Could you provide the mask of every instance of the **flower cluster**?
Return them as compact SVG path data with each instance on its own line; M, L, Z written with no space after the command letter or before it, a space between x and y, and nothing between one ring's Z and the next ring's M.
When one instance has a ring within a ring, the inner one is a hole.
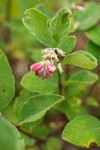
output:
M58 54L63 55L61 56L65 56L65 51L64 53L61 49L57 48L45 48L47 49L43 49L41 52L43 56L42 57L42 61L37 63L32 64L30 68L31 70L31 71L35 72L36 75L40 77L42 77L42 79L46 78L50 78L52 77L52 73L56 70L56 65L55 67L54 62L58 62L58 68L61 73L63 71L59 60L58 58Z

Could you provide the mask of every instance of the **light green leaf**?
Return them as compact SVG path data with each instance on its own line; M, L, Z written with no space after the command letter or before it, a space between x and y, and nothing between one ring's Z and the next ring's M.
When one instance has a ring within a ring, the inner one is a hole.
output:
M51 94L39 94L41 95L34 96L29 99L24 105L21 112L21 119L22 123L26 122L30 122L35 121L39 119L44 116L47 111L48 110L52 107L58 102L64 99L64 97L59 95Z
M72 51L76 43L76 37L74 36L69 36L65 38L62 38L62 41L61 39L58 45L58 47L62 49L64 52L69 53Z
M100 18L100 6L98 2L98 4L96 3L91 3L93 2L89 3L91 2L85 4L85 10L84 11L78 10L75 11L74 16L75 22L79 22L79 28L80 30L84 30L88 29L96 24L97 22Z
M58 77L54 76L54 73L53 76L51 79L44 79L44 80L35 75L33 72L30 72L28 73L23 77L21 81L21 85L26 89L31 92L44 93L54 93L57 89L57 84L56 80L58 80L56 78Z
M22 140L20 135L16 128L10 123L4 119L5 118L0 117L0 150L24 150L24 141Z
M58 44L61 40L63 38L67 37L69 31L71 27L71 21L72 15L71 11L65 8L61 9L57 12L56 16L52 19L52 20L50 25L52 34L53 37L55 42L56 42L56 45L55 46L59 45Z
M77 146L80 146L89 148L90 144L94 142L99 146L100 146L100 122L97 118L87 115L81 115L83 116L79 116L77 117L73 120L67 124L62 134L62 138L70 143L71 143Z
M91 28L85 32L86 36L94 43L99 46L100 46L100 25L98 25L96 26L92 28Z
M65 64L69 64L77 66L88 69L92 69L96 67L97 65L97 61L95 57L91 54L85 51L77 51L75 52L74 52L70 54L66 55L62 63L64 65Z
M51 35L47 22L47 16L41 12L34 8L33 8L26 10L24 14L24 18L22 19L24 24L29 31L42 43L48 46L52 45L51 44Z
M87 99L87 103L85 103L89 106L95 107L99 107L99 102L93 97L88 97Z
M48 124L42 124L39 126L37 126L33 128L32 133L33 133L35 137L37 137L41 139L44 138L53 131L52 127L48 126ZM39 119L38 121L40 121ZM36 123L35 121L34 123Z
M54 14L45 8L42 4L38 4L36 7L36 9L40 11L44 14L50 19L54 16Z
M81 106L81 100L77 98L72 98L67 101L62 102L59 106L59 109L66 115L69 120L71 120L77 116L85 114L87 114L87 112L85 108Z
M100 64L100 47L90 41L90 43L89 41L85 48L85 50L94 55L96 58L99 64Z
M64 84L65 85L67 85L75 83L87 84L91 84L97 81L98 80L98 76L96 74L89 71L79 71L74 73L70 76L69 80L65 81Z
M69 98L78 97L82 97L83 93L84 94L86 90L86 85L77 83L78 84L74 83L73 84L69 84L67 87L67 97Z
M53 137L52 137L48 139L47 143L44 144L44 149L42 150L61 150L62 148L62 146L60 142L57 138Z
M14 85L15 83L13 75L11 69L9 65L6 57L2 51L0 49L0 109L1 109L7 106L11 101L14 95L15 89Z

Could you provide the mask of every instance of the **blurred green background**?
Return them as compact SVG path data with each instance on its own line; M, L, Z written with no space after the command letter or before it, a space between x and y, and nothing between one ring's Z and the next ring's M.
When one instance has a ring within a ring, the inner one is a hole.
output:
M54 14L62 7L66 7L72 10L74 18L75 26L73 33L77 36L77 41L74 50L80 49L89 51L91 53L97 58L100 68L100 10L100 0L41 0L0 0L0 47L5 53L9 61L16 80L16 91L15 100L21 98L21 97L17 97L22 88L19 84L20 80L24 74L28 72L31 64L36 61L40 61L41 57L40 50L46 47L40 43L30 34L22 23L22 19L24 15L24 11L29 8L36 7L36 5L42 4L43 6ZM61 140L61 132L66 122L65 115L59 112L52 109L47 115L44 120L44 125L43 120L39 120L35 125L29 124L24 125L23 129L33 132L35 136L39 137L43 137L52 131L53 131L53 135L49 138L48 137L48 142L44 146L43 150L85 150L85 148L78 148L68 143ZM92 94L98 101L91 101L95 103L92 107L87 106L90 113L100 118L100 113L98 103L100 103L100 86L99 82ZM74 85L68 88L69 97L74 96L80 96L84 91L84 86L80 85L78 86ZM37 146L33 146L33 141L24 136L26 143L26 150L41 150L41 144ZM12 104L7 109L3 111L4 115L8 118L13 119L11 120L16 120L11 112ZM33 94L25 91L21 91L21 96L27 98ZM74 3L82 8L86 7L86 11L74 8ZM89 150L94 150L95 146L93 145ZM13 106L18 108L17 103ZM97 73L97 69L93 71ZM74 71L78 70L75 67ZM38 126L42 123L42 126ZM56 131L55 133L55 129L59 129ZM100 149L96 147L96 150ZM51 137L53 136L58 138ZM68 71L69 67L67 70Z

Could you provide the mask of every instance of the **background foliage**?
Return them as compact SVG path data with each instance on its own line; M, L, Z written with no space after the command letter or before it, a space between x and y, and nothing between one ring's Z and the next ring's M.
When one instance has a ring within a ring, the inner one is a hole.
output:
M56 150L65 150L69 149L71 150L100 149L100 104L100 82L99 78L100 74L100 4L99 0L56 0L33 0L1 0L0 3L0 73L0 110L1 114L0 119L0 150ZM30 65L34 62L41 61L41 55L40 50L49 46L52 47L59 47L68 54L65 57L62 62L64 72L61 76L62 84L62 94L59 90L58 75L57 71L53 73L53 78L44 80L36 76L31 72L29 70ZM24 15L30 15L25 19ZM35 17L31 16L34 12ZM32 35L27 31L31 31ZM21 21L24 16L23 22ZM26 9L30 9L27 12ZM28 27L28 30L24 27ZM48 27L48 23L49 25L51 28ZM31 10L31 8L36 8Z

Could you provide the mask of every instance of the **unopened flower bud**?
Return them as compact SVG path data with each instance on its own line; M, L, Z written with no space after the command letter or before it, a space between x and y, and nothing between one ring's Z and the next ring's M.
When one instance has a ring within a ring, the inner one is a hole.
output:
M39 62L37 63L35 63L31 65L30 69L33 71L37 71L41 69L42 68L42 64Z
M61 63L58 63L58 69L61 75L62 72L64 72L62 68Z

